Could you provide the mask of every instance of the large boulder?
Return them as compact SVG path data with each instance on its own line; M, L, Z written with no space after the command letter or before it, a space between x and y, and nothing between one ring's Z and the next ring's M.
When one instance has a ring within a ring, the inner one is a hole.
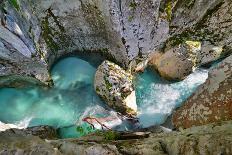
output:
M181 127L188 128L192 126L196 126L213 122L219 122L225 120L232 120L232 55L231 55L220 63L217 66L210 70L208 79L184 104L184 105L177 110L173 115L173 123L177 128Z
M95 75L94 86L96 91L99 96L105 100L108 105L117 111L127 115L135 115L137 111L136 99L135 92L133 84L133 76L129 73L124 70L119 66L109 61L104 61L98 68Z
M196 59L199 52L201 48L201 42L187 41L184 43L179 45L172 48L166 49L162 54L161 52L152 54L151 58L150 59L150 64L159 72L161 76L167 79L176 80L181 80L183 79L193 71L196 66L197 59L196 61Z

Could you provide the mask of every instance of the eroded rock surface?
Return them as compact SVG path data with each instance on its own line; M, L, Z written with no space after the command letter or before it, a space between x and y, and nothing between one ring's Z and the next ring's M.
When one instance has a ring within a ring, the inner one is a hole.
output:
M232 56L230 56L224 60L215 67L210 70L208 79L184 104L184 105L175 112L173 116L173 123L177 128L179 127L188 128L192 126L196 126L213 122L218 122L226 120L232 120Z
M129 73L124 70L119 66L109 61L104 61L98 68L95 75L94 86L96 91L98 95L104 99L108 105L117 111L127 115L135 115L137 111L137 107L136 100L135 92L133 84L133 76Z
M232 5L230 0L216 0L210 1L192 0L187 2L183 0L174 1L152 0L109 0L71 0L67 2L64 0L42 0L38 1L28 0L15 0L13 1L1 1L0 17L2 21L0 25L0 76L8 77L14 75L25 77L25 75L37 79L46 84L51 83L50 77L48 71L50 67L58 58L69 53L75 53L78 51L87 52L99 52L124 67L128 67L130 62L138 57L145 58L153 51L159 50L167 45L173 48L189 40L195 41L199 41L204 45L210 45L203 51L204 59L202 63L209 63L208 53L204 53L210 48L217 53L230 53L232 48L231 43L231 7Z
M179 132L161 133L138 132L132 133L115 133L111 131L110 132L93 134L79 139L48 140L41 140L40 138L33 136L26 136L15 133L8 134L6 133L0 133L0 153L3 154L51 154L67 154L100 155L109 155L107 154L117 155L126 154L131 155L135 155L168 154L210 154L214 155L221 154L230 155L232 152L232 121L216 124L216 123L198 127L193 127Z
M26 128L22 126L11 124L7 124L0 122L0 132L2 132L10 134L15 133L15 134L24 135L30 135L37 136L43 139L54 139L58 138L57 132L55 131L57 130L52 127L48 126L40 126L30 127Z
M150 65L154 67L153 68L157 69L161 76L168 79L175 80L179 80L183 79L193 71L197 66L196 61L197 63L197 56L201 49L201 43L199 42L187 41L183 44L181 44L173 48L167 49L162 53L155 53L151 56L150 61Z

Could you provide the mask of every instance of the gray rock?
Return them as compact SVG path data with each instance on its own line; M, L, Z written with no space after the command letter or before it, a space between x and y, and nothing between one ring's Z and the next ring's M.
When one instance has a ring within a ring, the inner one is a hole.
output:
M25 128L24 126L19 126L12 124L7 124L0 122L0 132L4 132L6 134L13 134L11 133L22 135L31 135L40 137L42 139L54 139L58 138L58 136L55 129L53 127L47 126L38 126Z
M149 58L150 64L153 68L157 69L161 76L168 79L175 80L181 80L183 79L191 73L197 66L197 56L201 49L201 42L187 41L185 43L181 44L169 49L170 48L165 49L165 51L161 53L155 53Z
M219 122L232 119L232 107L231 109L232 103L232 56L230 56L224 60L215 67L210 70L208 78L204 84L198 88L196 92L186 101L182 107L181 107L174 113L172 118L174 126L178 128L180 127L187 128L194 126L197 126L214 122Z
M104 61L98 68L95 75L94 84L95 89L98 95L105 100L108 105L117 111L122 113L123 114L132 115L136 115L137 111L137 107L136 100L135 92L133 84L133 76L129 73L124 70L119 66L113 63L108 61Z
M140 154L142 155L159 154L210 154L215 155L220 154L224 154L228 155L232 153L232 121L216 123L197 127L193 127L188 129L177 132L161 133L149 133L145 132L125 133L116 133L111 131L107 132L93 134L79 139L48 140L42 140L38 137L32 136L19 135L18 133L0 133L0 154L71 154L69 155L76 154L89 155L96 154L103 155L110 154L114 155L127 154L131 155Z
M48 85L49 77L48 69L54 62L62 56L68 53L74 53L78 51L103 53L109 58L124 67L128 67L131 61L139 57L146 58L152 51L156 51L165 45L173 48L187 40L196 40L201 41L204 48L201 58L200 64L204 64L217 59L219 51L223 55L232 52L231 37L231 25L230 18L231 2L227 0L211 1L203 1L199 0L187 2L183 0L169 3L165 1L155 0L148 0L135 1L127 0L123 1L111 0L90 0L78 1L72 0L68 2L64 0L53 0L49 1L45 0L37 1L27 0L23 0L13 4L8 1L1 2L0 16L2 20L1 31L1 57L0 62L4 67L0 68L0 72L2 76L20 75L25 74L31 77L35 77ZM204 47L204 41L211 43ZM209 50L214 53L209 58ZM29 68L27 67L29 62L33 62ZM15 41L9 43L9 40Z

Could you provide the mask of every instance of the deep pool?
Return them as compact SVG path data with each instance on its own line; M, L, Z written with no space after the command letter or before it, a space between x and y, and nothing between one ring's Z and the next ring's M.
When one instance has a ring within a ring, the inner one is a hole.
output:
M59 61L52 69L51 72L52 78L54 82L54 87L50 89L46 88L33 87L21 89L9 88L4 88L0 89L0 120L1 122L14 124L20 127L24 127L42 125L49 125L57 128L60 138L79 137L95 130L81 120L88 116L96 117L117 116L115 112L105 105L105 104L96 94L93 88L93 83L96 66L76 57L69 57ZM160 76L149 69L147 69L143 74L137 75L135 81L139 113L138 117L140 122L139 127L147 127L164 123L167 117L172 113L173 109L177 107L193 93L197 87L205 81L208 75L208 71L203 69L198 69L184 80L180 82L171 83L159 77ZM134 126L126 122L122 122L119 124L115 123L115 130L130 130L134 128Z

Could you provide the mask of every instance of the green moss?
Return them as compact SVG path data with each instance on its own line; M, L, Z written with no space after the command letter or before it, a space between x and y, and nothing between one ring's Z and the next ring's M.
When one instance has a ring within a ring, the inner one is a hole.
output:
M43 31L42 35L47 45L51 50L53 52L57 51L59 48L57 44L53 39L53 33L51 29L50 28L48 18L45 18L42 22L42 29Z
M166 4L165 11L167 15L167 18L170 22L172 15L172 0L167 0Z
M117 140L121 137L120 136L117 132L112 131L108 131L104 133L103 132L104 139L107 140Z
M7 0L11 3L10 4L14 6L14 8L16 8L19 12L20 7L17 0Z
M107 90L110 90L112 88L112 84L108 81L106 76L104 76L104 80L106 85Z
M96 87L96 91L97 93L101 91L100 90L99 87Z
M51 9L48 9L47 11L47 15L42 21L41 28L42 26L42 35L50 51L53 52L54 55L56 55L58 50L68 46L68 45L70 41L69 37L65 35L65 31L64 27L60 24L58 18L52 13ZM51 26L49 22L49 21L53 21L55 24L55 26Z
M131 16L128 17L128 22L132 22L134 18L135 17L131 15Z
M133 9L134 11L136 9L137 5L138 4L134 1L132 1L131 3L130 1L129 7Z

